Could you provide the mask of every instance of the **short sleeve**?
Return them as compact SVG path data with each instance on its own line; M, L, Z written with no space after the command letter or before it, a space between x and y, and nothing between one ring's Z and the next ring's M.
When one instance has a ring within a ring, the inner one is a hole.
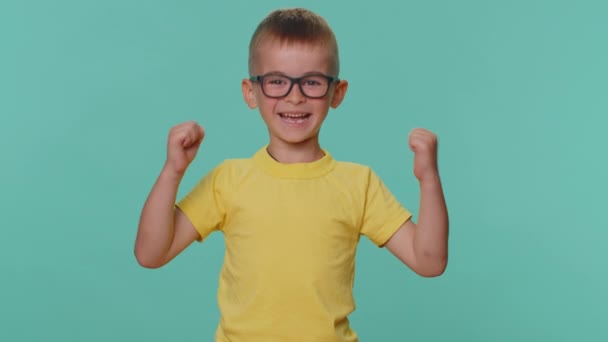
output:
M222 164L212 170L201 179L176 205L188 218L194 226L200 235L199 243L214 231L221 229L224 222L225 214L222 198L222 183L219 178L222 170Z
M368 181L365 197L365 204L363 217L360 231L362 235L367 236L377 247L382 247L399 228L408 220L412 217L412 214L405 208L399 202L376 174L370 168L369 172Z

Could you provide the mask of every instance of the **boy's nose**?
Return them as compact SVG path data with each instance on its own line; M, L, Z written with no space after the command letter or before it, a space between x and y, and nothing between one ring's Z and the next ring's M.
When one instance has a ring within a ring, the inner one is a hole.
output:
M289 93L285 96L285 100L293 104L296 104L304 102L306 98L302 92L298 83L294 83Z

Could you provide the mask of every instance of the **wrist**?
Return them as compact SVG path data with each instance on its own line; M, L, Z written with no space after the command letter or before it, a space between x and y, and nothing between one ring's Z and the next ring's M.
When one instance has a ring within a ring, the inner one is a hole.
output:
M431 185L429 186L440 184L440 178L439 173L435 171L436 172L430 172L424 175L418 179L421 186L422 186Z
M184 172L180 172L175 170L172 168L165 165L162 169L159 178L160 180L179 183L183 177L184 176Z

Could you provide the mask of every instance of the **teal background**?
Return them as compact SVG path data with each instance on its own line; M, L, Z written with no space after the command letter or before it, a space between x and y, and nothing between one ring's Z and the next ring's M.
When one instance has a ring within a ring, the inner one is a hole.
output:
M608 258L605 246L608 229L605 218L608 169L606 127L608 123L608 3L601 1L376 1L372 2L268 1L5 1L0 2L0 146L2 159L0 193L0 341L211 341L218 319L216 284L224 250L220 233L201 244L195 244L163 269L149 270L139 267L132 253L140 210L164 160L168 128L185 120L197 120L207 129L206 141L181 186L180 197L205 173L225 158L249 156L267 141L265 128L256 111L247 110L240 93L240 80L247 75L247 43L258 21L276 7L305 6L323 15L335 29L341 48L342 77L351 83L344 104L328 116L321 142L337 158L371 165L404 205L417 213L419 194L406 139L410 129L421 126L435 131L440 139L440 167L451 218L450 263L443 277L428 279L417 276L388 253L363 239L359 250L355 294L358 307L350 319L363 341L608 341Z

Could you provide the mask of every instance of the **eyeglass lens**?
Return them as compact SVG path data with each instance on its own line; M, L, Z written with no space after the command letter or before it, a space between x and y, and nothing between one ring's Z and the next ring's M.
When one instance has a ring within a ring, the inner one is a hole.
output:
M286 96L291 87L291 80L287 77L280 75L269 75L264 77L262 84L264 92L269 96L278 97ZM304 95L310 97L321 97L325 95L328 89L329 83L328 79L322 76L316 75L311 75L303 78L299 81L301 88L300 88Z

